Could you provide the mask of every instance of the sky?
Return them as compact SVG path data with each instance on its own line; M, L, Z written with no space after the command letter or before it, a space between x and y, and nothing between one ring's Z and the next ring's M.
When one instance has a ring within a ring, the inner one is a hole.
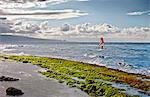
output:
M60 39L72 41L98 41L100 36L106 37L106 41L133 41L146 42L150 42L150 0L47 0L43 1L33 0L0 0L0 18L1 22L0 27L0 34L5 34L18 35L38 38L55 39Z
M140 15L132 14L134 12L141 12L148 11L149 9L149 5L148 7L149 2L148 2L149 0L113 0L89 0L91 1L83 2L76 2L74 1L62 4L60 6L56 5L57 6L51 6L47 8L50 9L62 9L60 8L68 9L66 8L73 9L77 9L81 11L82 12L88 13L88 15L80 17L75 19L68 20L64 20L60 23L64 22L75 23L83 23L87 22L92 23L108 23L121 27L141 26L148 26L148 17L149 19L148 12Z

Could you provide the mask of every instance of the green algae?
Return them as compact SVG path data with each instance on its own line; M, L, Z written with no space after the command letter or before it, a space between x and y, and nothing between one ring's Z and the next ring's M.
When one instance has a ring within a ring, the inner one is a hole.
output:
M120 83L124 83L129 85L132 87L143 90L148 91L150 90L150 82L141 80L143 78L148 78L149 76L138 74L134 74L125 72L118 70L107 68L103 66L97 66L97 65L80 62L72 61L63 59L53 58L44 57L30 56L0 56L3 57L5 59L9 59L14 60L18 62L29 63L33 63L31 64L37 65L43 68L47 68L48 70L45 72L39 72L42 74L46 76L47 77L57 79L59 83L64 83L70 87L76 87L87 93L91 96L98 97L96 96L115 97L133 97L127 94L122 92L121 89L118 89L108 84L97 80L98 79L100 79L112 82ZM133 96L134 97L138 95L133 95Z

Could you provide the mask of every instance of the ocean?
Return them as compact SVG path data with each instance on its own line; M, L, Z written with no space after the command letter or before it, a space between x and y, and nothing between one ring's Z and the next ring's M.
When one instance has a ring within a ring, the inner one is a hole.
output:
M45 56L58 58L62 58L72 60L90 63L94 64L101 65L108 67L122 70L127 72L144 74L146 75L150 75L150 43L127 43L123 42L118 43L118 42L109 43L105 43L105 47L102 51L99 47L99 43L97 42L71 42L55 40L48 40L40 39L28 38L20 36L2 35L0 35L0 53L6 53L20 55L28 55Z

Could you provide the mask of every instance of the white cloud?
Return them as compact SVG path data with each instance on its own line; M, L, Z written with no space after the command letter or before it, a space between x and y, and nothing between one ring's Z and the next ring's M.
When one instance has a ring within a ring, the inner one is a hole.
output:
M0 0L0 8L10 9L11 8L16 8L14 9L19 8L28 8L37 7L44 8L42 7L47 7L48 4L53 5L64 3L71 1L89 1L87 0Z
M5 0L0 0L0 8L10 9L11 8L25 8L40 7L46 7L47 4L52 4L60 2L59 3L66 1L64 0L48 0L41 2L36 1L38 0L31 0L33 1L29 0L31 1L27 0L23 0L21 1L23 2L18 2L22 0L20 0L16 1L18 0L15 1L17 2L13 2L16 0L10 0L4 1Z
M25 3L16 3L8 2L0 1L0 7L1 9L5 9L18 8L27 8L36 7L34 6L39 7L45 6L44 5L44 3L40 4L41 3L37 4L39 3L33 3L29 2Z
M50 5L54 5L63 3L71 1L81 1L79 0L0 0L0 14L1 18L7 18L8 20L19 19L28 19L41 20L58 19L63 19L74 18L86 15L88 15L88 13L85 13L78 10L69 9L51 10L50 9L44 10L36 10L42 7L47 7L48 3ZM36 8L34 9L31 8Z
M149 15L150 11L150 10L146 10L148 11L136 11L138 12L134 11L136 12L130 12L126 14L132 16L147 14L148 13Z
M56 19L63 19L72 18L79 17L85 15L87 15L87 13L80 12L79 10L68 9L60 10L32 10L16 9L4 9L6 10L2 9L4 10L0 10L1 17L5 17L9 20L14 19L30 19L41 20Z
M95 41L100 39L98 38L102 35L109 41L149 41L150 43L150 27L134 27L122 28L122 29L109 24L103 23L105 24L96 24L94 25L89 23L73 25L69 24L65 24L60 26L50 26L47 21L41 23L39 24L31 22L33 21L20 20L16 20L18 21L14 21L10 22L9 20L9 24L5 27L6 25L2 28L2 26L0 27L0 31L4 31L0 33L2 34L6 34L17 35L33 37L38 38L44 38L49 39L53 38L58 39L75 40L76 41L81 40L81 41L85 40L89 41L93 40ZM8 30L4 30L5 29L10 29ZM6 32L8 33L5 33Z

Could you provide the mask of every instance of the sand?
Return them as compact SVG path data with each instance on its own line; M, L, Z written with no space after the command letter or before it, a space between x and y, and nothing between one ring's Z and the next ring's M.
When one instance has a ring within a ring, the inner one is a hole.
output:
M28 63L29 64L23 63L17 63L12 61L8 61L0 60L0 76L3 76L1 75L12 77L18 78L21 80L14 82L0 82L0 97L8 97L10 96L6 96L5 90L9 87L14 87L22 90L25 94L19 97L90 97L87 94L76 88L70 88L67 86L63 84L59 83L55 80L53 79L49 79L41 75L41 74L37 72L43 69L39 67Z

